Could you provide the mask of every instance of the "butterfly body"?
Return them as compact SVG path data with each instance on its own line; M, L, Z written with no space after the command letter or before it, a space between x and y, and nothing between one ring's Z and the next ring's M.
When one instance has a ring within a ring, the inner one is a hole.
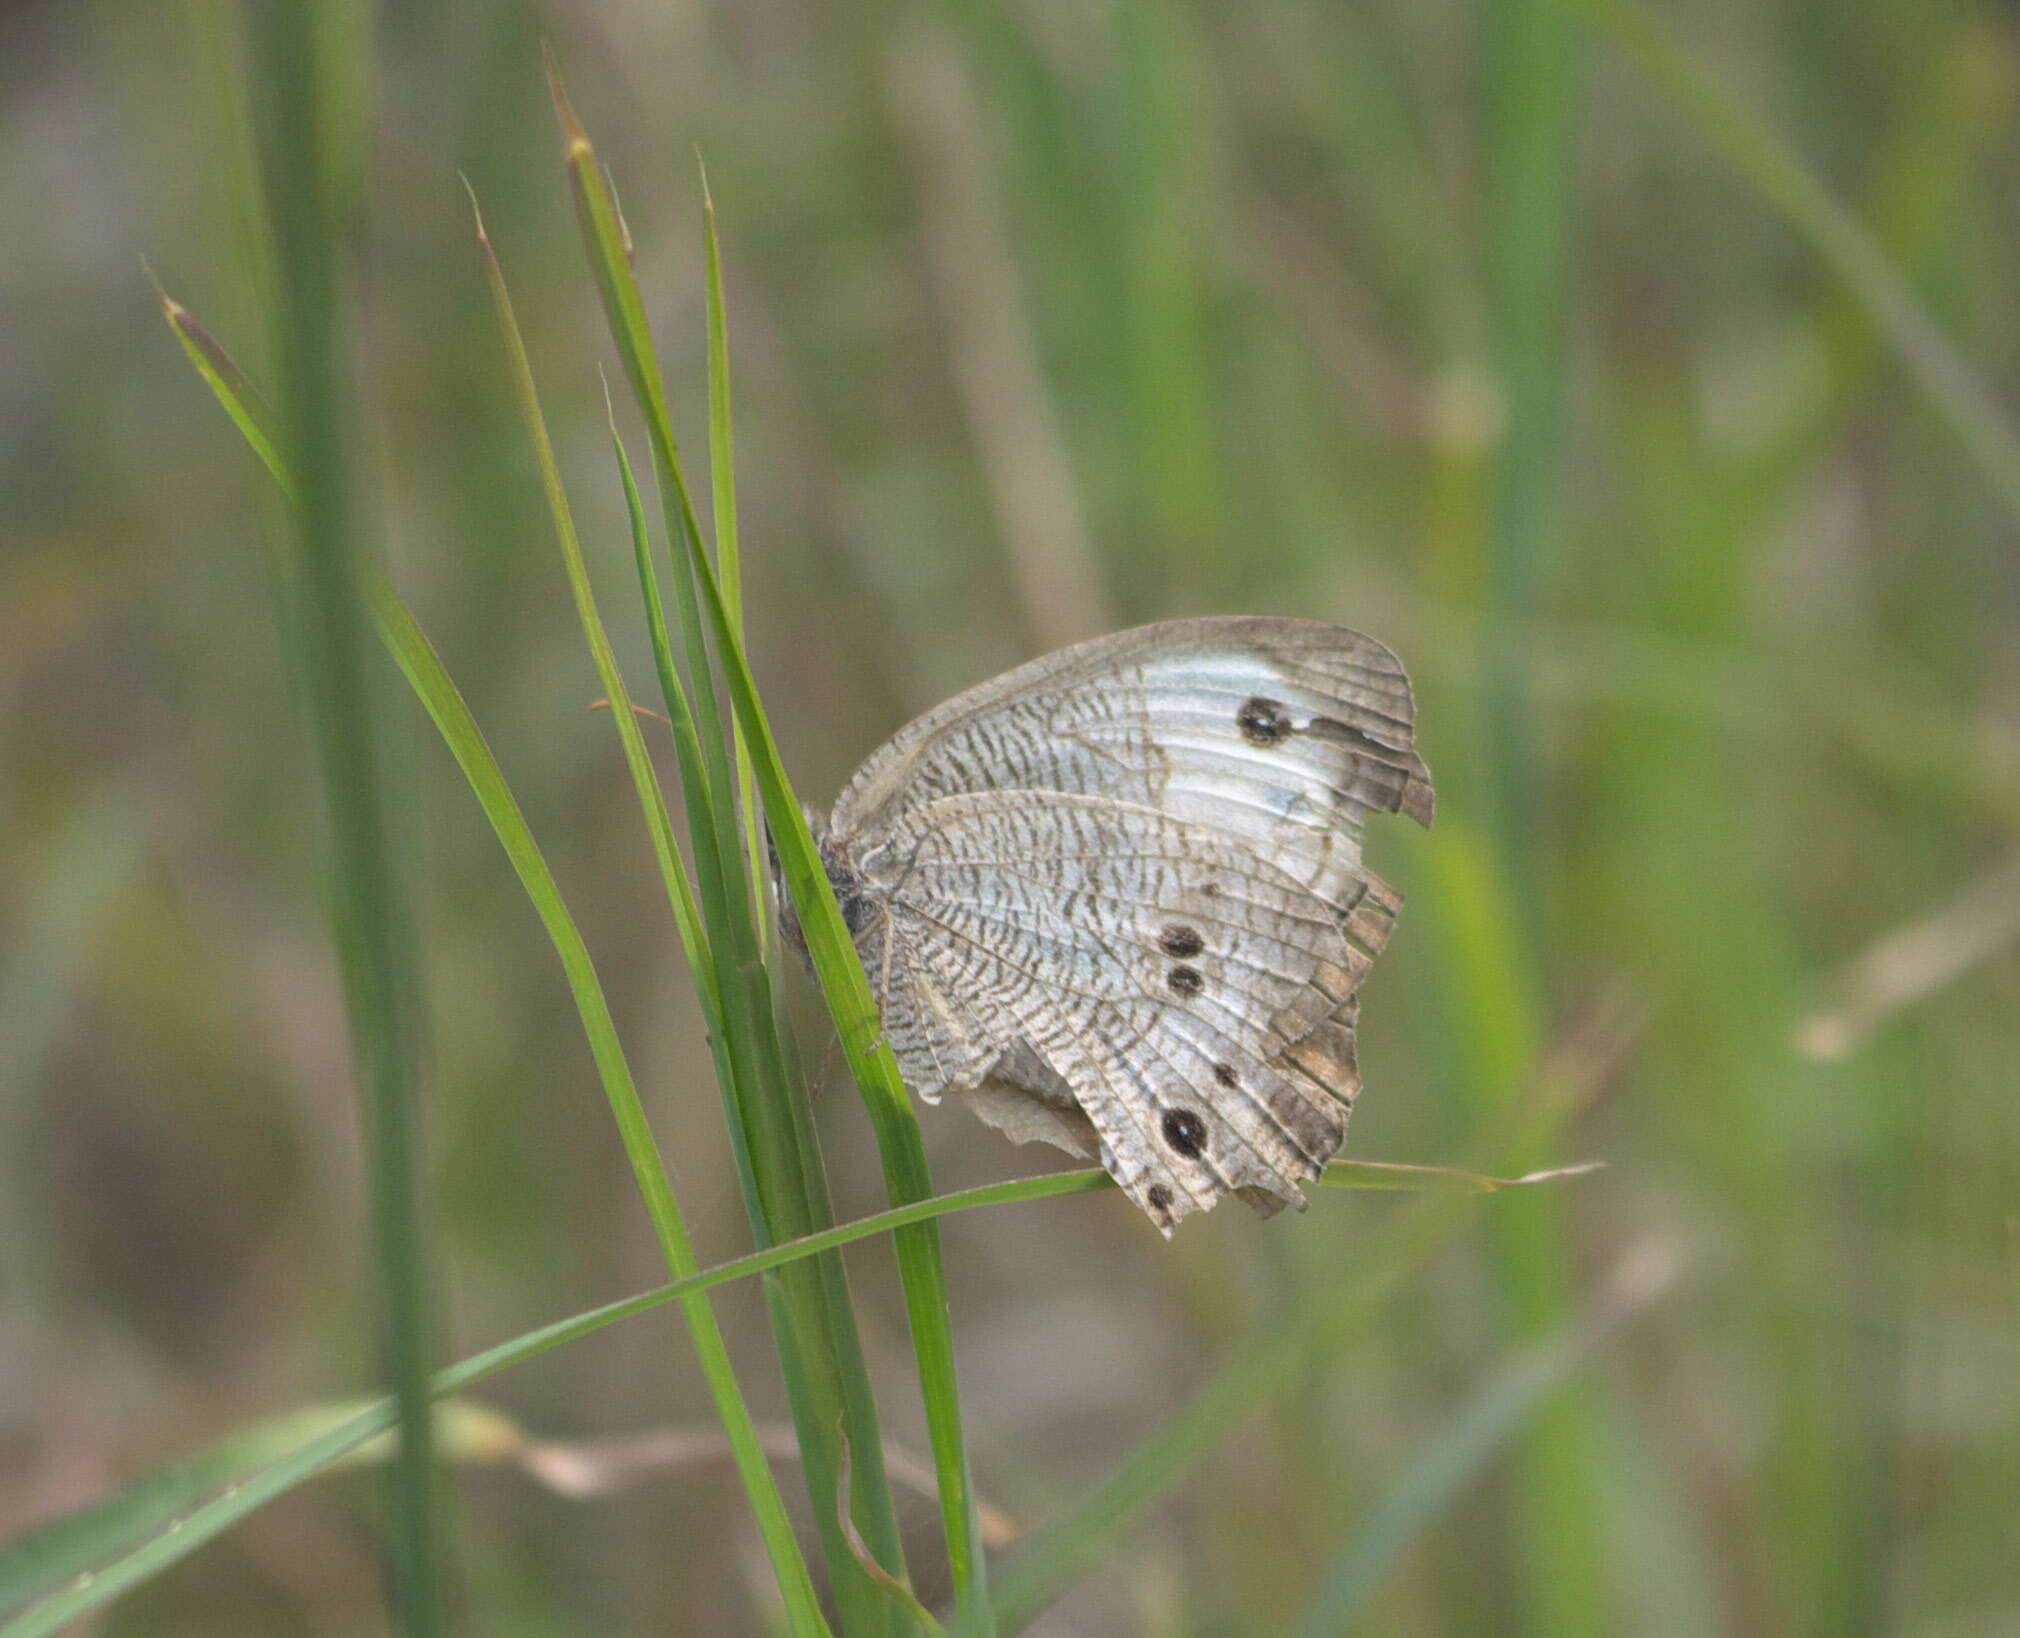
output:
M1371 811L1432 818L1430 778L1413 748L1410 686L1390 651L1357 633L1311 621L1236 617L1173 622L1080 644L980 685L911 723L865 762L815 833L907 1085L930 1103L952 1091L1017 1141L1042 1140L1101 1162L1162 1230L1233 1191L1265 1211L1303 1200L1297 1187L1338 1150L1358 1081L1354 1062L1355 990L1386 939L1401 900L1360 865L1360 820Z

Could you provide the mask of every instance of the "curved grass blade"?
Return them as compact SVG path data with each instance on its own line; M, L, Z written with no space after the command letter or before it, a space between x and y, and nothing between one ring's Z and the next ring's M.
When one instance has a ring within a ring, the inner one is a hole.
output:
M280 456L273 431L274 421L271 411L228 354L203 325L162 287L151 266L143 262L143 269L156 294L162 313L195 370L209 387L250 448L290 501L298 501L294 476Z
M849 1505L853 1459L845 1428L838 1426L841 1458L836 1477L837 1502L836 1515L841 1521L848 1547L863 1572L882 1587L909 1616L916 1627L930 1638L946 1638L943 1627L920 1601L911 1586L883 1567L855 1527Z
M831 1498L852 1493L891 1562L902 1567L902 1550L881 1449L855 1489L828 1482L847 1465L842 1440L829 1440L830 1408L841 1405L840 1422L875 1434L878 1421L840 1268L824 1265L801 1271L767 1294L819 1526L830 1553L847 1552L849 1565L861 1565L860 1534ZM712 1033L717 1075L747 1211L761 1246L833 1224L819 1171L815 1138L782 1059L768 1057L771 1044L785 1045L772 1022L770 990L748 960L732 957L725 975L735 1026ZM610 431L627 503L648 628L687 789L701 789L693 718L672 657L642 503L613 413ZM722 857L736 848L709 828L707 812L691 809L693 842L710 915L739 919ZM745 1087L752 1055L769 1058L773 1090L769 1095ZM840 1601L853 1612L869 1588L855 1586L845 1565ZM877 1588L903 1584L897 1575L879 1565L879 1574L864 1573ZM745 930L731 930L740 950L751 945ZM753 1159L750 1135L754 1130L764 1153ZM787 1123L772 1119L783 1103Z
M707 557L691 538L688 546L693 574L702 591L733 708L748 742L766 819L821 988L872 1121L890 1197L897 1205L928 1199L932 1192L919 1129L889 1049L877 1035L875 1009L867 981L769 727L744 653ZM994 1631L958 1396L949 1309L937 1230L925 1222L894 1237L941 1495L943 1523L962 1631L981 1636Z
M535 456L578 615L647 819L654 851L689 965L704 989L702 1000L712 1028L720 1028L720 1000L712 988L709 940L688 875L674 839L668 810L630 700L628 690L596 607L578 538L531 373L531 368L502 273L472 192L471 206L488 285L508 352L512 384Z
M445 740L501 843L559 956L619 1132L670 1270L678 1277L695 1272L696 1259L589 953L521 811L467 704L417 623L389 584L378 578L367 589L379 635ZM773 1564L795 1633L820 1634L827 1630L805 1565L711 1309L699 1297L685 1304L697 1354ZM211 342L199 370L236 425L257 420L256 401L246 398L246 383L223 349ZM289 466L271 438L254 444L283 490L293 493ZM188 350L190 346L182 309L163 293L164 314ZM622 713L636 734L629 709Z
M617 427L606 384L606 407L613 450L625 499L651 643L684 792L705 790L706 778L692 702L673 660L652 560L652 546L635 477ZM709 991L710 1045L743 1200L748 1204L759 1200L759 1187L728 1040L722 1025L722 1003L716 972L695 965L701 954L691 949L687 952L691 970ZM705 905L718 902L723 891L719 853L705 813L690 807L690 828ZM640 801L649 799L641 787Z
M392 1425L391 1402L382 1400L330 1427L327 1411L315 1413L308 1427L296 1419L265 1423L184 1464L138 1481L105 1502L67 1516L0 1547L0 1638L41 1638L181 1559L259 1507L336 1462ZM625 1319L840 1247L958 1212L1111 1190L1114 1181L1100 1169L1077 1169L972 1188L892 1209L687 1275L668 1285L597 1307L510 1339L437 1373L430 1390L440 1398ZM1499 1179L1443 1168L1421 1168L1422 1188L1447 1186L1472 1195L1546 1180L1547 1173L1531 1179ZM1401 1188L1391 1169L1367 1162L1334 1162L1324 1181L1337 1187ZM535 849L529 855L536 875L546 870ZM301 1440L294 1444L278 1436L289 1429ZM586 962L572 934L565 942Z
M615 200L593 149L550 66L550 77L579 223L613 336L647 426L669 539L676 542L673 590L704 765L702 782L687 791L704 906L718 942L715 954L737 1115L743 1121L758 1189L747 1205L760 1245L827 1227L833 1220L810 1110L790 1080L751 908L761 895L756 883L730 892L731 862L742 857L728 756L703 629L693 562L706 562ZM800 1440L808 1487L844 1623L867 1634L911 1626L909 1618L856 1565L833 1507L840 1454L832 1412L838 1404L847 1418L850 1442L860 1454L853 1493L864 1535L887 1570L902 1579L904 1556L882 1453L873 1393L840 1263L823 1261L781 1280L774 1291L774 1329ZM648 607L658 606L658 585L645 556L641 578ZM657 621L656 656L664 671L672 668Z
M673 584L699 747L699 765L682 761L701 902L711 931L722 1026L714 1034L727 1054L727 1114L750 1161L746 1212L760 1247L826 1227L834 1221L806 1097L790 1080L752 908L763 892L755 883L734 883L741 859L729 762L687 551L676 550ZM880 1584L857 1567L834 1507L834 1478L842 1459L833 1424L839 1411L854 1447L872 1453L856 1464L853 1495L865 1535L888 1571L902 1580L905 1559L868 1370L841 1264L825 1261L795 1269L766 1291L814 1513L843 1625L870 1636L912 1626ZM552 84L580 223L612 332L645 419L669 535L700 556L699 529L665 407L665 391L623 239L622 219L589 139L555 76ZM657 571L634 522L640 579L654 653L675 719L684 719Z
M611 1108L669 1269L678 1277L693 1275L697 1265L693 1248L588 951L481 732L425 636L389 588L381 588L377 609L381 631L479 799L562 960ZM796 1633L819 1634L828 1631L808 1571L716 1321L704 1297L694 1296L684 1304L694 1346Z
M741 563L734 471L734 448L726 316L719 240L714 204L705 169L698 159L706 232L709 429L712 519L717 564L731 623L740 640L743 635ZM753 914L768 965L774 964L778 949L777 929L765 906L766 853L748 746L740 723L733 726L737 808L743 824L747 877L752 890Z
M379 1415L391 1429L386 1401L349 1401L301 1408L239 1430L196 1455L135 1481L105 1500L63 1516L0 1548L0 1630L11 1636L24 1618L47 1619L50 1611L29 1608L74 1581L80 1593L96 1585L105 1599L114 1595L106 1585L124 1559L145 1549L153 1537L181 1537L176 1524L213 1502L235 1499L249 1476L293 1459L328 1435L352 1428L362 1415ZM466 1441L457 1425L470 1419L452 1415L459 1400L437 1406L433 1414L439 1452L448 1461ZM370 1456L361 1438L317 1466L322 1470ZM396 1444L386 1432L374 1436Z
M899 1204L930 1198L931 1190L917 1125L888 1049L865 1050L876 1020L869 989L769 730L729 607L702 544L665 415L665 401L634 281L615 230L615 214L593 149L556 81L554 85L585 235L629 376L646 415L668 500L669 534L686 554L688 574L675 574L677 591L698 587L739 728L748 744L765 814L822 986L869 1109L891 1198ZM896 1246L937 1472L956 1604L969 1632L993 1631L956 1386L951 1330L937 1235L929 1224L897 1235ZM697 680L709 669L696 637L690 656Z

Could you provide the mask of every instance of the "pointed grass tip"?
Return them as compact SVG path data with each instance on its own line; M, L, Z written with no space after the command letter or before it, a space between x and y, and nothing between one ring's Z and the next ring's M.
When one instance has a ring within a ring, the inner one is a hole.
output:
M583 158L593 156L594 148L573 109L565 88L551 42L542 40L542 56L551 97L564 140L564 160L571 166Z
M471 207L475 234L478 242L488 256L493 254L493 247L488 235L474 187L466 173L459 170L457 175L464 188Z
M694 153L705 215L712 225L715 218L715 208L703 154L699 142L694 144Z
M171 324L175 324L188 311L168 293L145 255L138 258L140 266L159 303L164 316Z
M1567 1180L1605 1169L1607 1163L1602 1160L1591 1160L1569 1165L1530 1172L1506 1181L1505 1187L1518 1187Z
M140 257L140 265L157 298L164 320L184 339L199 350L212 366L231 374L236 374L235 368L221 346L193 313L167 291L145 257Z

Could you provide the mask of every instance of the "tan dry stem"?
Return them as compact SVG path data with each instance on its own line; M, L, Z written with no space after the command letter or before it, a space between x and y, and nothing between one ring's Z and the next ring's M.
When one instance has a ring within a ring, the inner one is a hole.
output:
M959 59L935 30L920 28L891 60L891 102L911 151L918 184L922 238L934 296L946 328L952 373L990 488L1026 627L1039 652L1059 647L1112 628L1067 449L1040 369L1037 344L979 134L974 98Z
M1954 901L1926 919L1909 924L1881 938L1845 968L1834 983L1839 1004L1802 1020L1794 1034L1798 1052L1824 1062L1846 1057L1895 1015L1950 985L2020 937L2020 853L1979 878Z

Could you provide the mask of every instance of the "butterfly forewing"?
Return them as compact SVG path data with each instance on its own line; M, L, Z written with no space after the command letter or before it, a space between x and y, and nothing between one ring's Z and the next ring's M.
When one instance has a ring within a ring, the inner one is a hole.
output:
M905 810L941 796L984 789L1043 789L1115 796L1156 806L1174 785L1189 800L1322 813L1357 837L1364 813L1406 811L1428 824L1433 806L1428 775L1412 747L1412 705L1408 681L1391 651L1360 634L1318 622L1252 616L1168 622L1095 640L1037 660L969 690L912 722L866 761L836 802L830 822L839 834L866 832L895 823Z

